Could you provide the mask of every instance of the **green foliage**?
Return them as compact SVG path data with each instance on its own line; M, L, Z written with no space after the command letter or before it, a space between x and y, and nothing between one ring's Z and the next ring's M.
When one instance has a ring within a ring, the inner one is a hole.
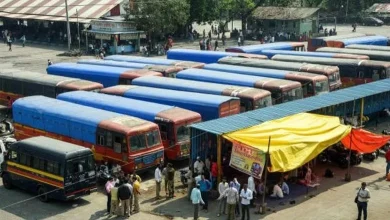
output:
M171 33L177 30L178 27L183 26L187 23L189 17L190 7L188 0L158 0L154 1L148 0L136 0L132 9L128 3L125 7L126 13L125 19L135 22L138 28L141 30L147 31L152 34Z

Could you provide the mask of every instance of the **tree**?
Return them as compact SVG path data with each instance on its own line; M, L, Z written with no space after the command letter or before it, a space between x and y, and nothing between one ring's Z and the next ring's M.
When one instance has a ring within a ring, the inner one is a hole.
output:
M178 28L185 25L189 17L190 8L189 4L187 0L157 0L153 1L149 0L136 0L132 5L128 4L124 6L126 13L125 20L133 21L140 30L144 30L148 33L151 40L154 40L154 37L162 34L171 33L175 32Z

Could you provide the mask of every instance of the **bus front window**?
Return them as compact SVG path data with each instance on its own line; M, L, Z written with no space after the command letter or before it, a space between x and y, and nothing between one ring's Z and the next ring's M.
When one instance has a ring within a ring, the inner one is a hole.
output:
M330 74L328 77L330 85L331 84L333 84L337 82L337 73L332 73L334 74Z
M255 101L255 108L253 109L257 109L270 106L272 105L272 100L271 96L269 96L256 100Z
M66 169L67 173L67 176L71 176L75 174L92 171L94 170L94 160L93 155L89 155L83 157L77 158L70 160L67 161Z
M159 145L161 143L160 139L160 135L159 130L152 130L154 131L147 132L146 135L147 143L148 147L153 147Z
M317 81L315 85L316 85L315 88L315 95L319 95L320 94L329 92L329 85L327 80L325 81Z
M146 142L145 135L143 134L138 134L140 135L131 136L130 139L130 147L131 151L136 151L140 150L145 149L147 145L146 146Z
M189 126L183 125L181 127L180 125L177 129L176 136L177 134L177 140L178 142L183 141L189 140L190 138L190 130Z
M298 88L296 88L289 91L283 92L283 102L287 102L296 100L301 99L302 99L303 95L302 92L302 88L300 87Z

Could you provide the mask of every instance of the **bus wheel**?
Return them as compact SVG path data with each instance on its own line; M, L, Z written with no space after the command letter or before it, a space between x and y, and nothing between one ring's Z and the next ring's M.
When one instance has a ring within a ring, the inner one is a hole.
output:
M4 174L2 178L3 180L3 184L6 189L12 189L12 181L9 175L10 174Z
M38 192L39 196L39 200L43 202L48 202L49 198L48 197L48 193L46 189L44 188L46 187L41 186L40 188L39 186Z

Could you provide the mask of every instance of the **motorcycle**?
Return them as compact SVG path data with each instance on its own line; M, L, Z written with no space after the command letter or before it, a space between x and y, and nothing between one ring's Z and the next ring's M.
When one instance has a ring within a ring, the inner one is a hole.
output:
M183 169L179 171L180 173L180 179L183 185L187 185L188 180L187 179L185 176L187 174L188 170L184 169Z
M351 151L351 157L349 157L349 149L345 149L342 145L338 144L325 150L320 154L319 153L318 160L322 163L330 163L332 162L338 164L339 167L344 169L348 167L349 159L350 161L350 165L357 165L361 163L362 161L362 155L355 151Z
M104 184L108 181L111 176L111 174L110 174L107 166L105 165L100 165L98 168L97 173L96 171L97 176L96 174L97 182L100 184Z
M10 146L17 141L16 139L10 136L7 136L0 139L0 140L4 145L6 150L8 151Z
M377 149L377 150L371 153L369 153L363 154L363 159L370 161L373 161L379 157L379 149Z

